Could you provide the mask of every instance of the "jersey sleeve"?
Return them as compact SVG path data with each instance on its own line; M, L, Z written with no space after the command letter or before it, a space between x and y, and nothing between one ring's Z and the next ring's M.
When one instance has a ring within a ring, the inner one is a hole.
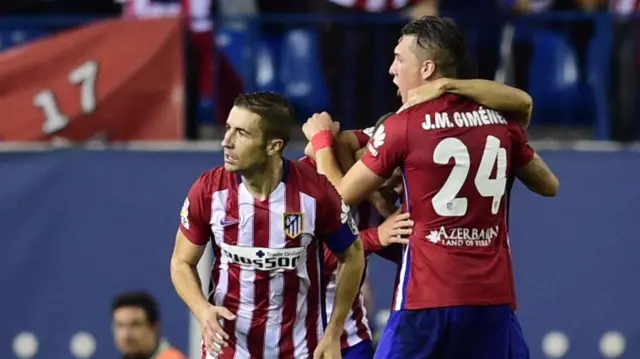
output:
M525 130L518 124L514 121L508 121L509 134L511 142L511 159L512 167L516 169L526 165L534 158L535 151L529 144Z
M210 232L209 221L211 209L211 198L208 198L203 177L200 177L193 183L183 204L180 214L180 230L189 241L197 245L206 245L210 238Z
M395 169L403 164L405 158L407 153L407 120L405 114L396 114L387 119L384 123L379 126L367 146L367 150L361 160L370 170L380 177L385 178L389 178Z
M363 244L365 252L376 252L382 249L382 246L379 239L378 231L377 227L368 228L360 231L359 236Z
M326 190L323 195L318 201L317 208L316 231L316 236L325 243L331 252L336 253L342 253L356 240L358 232L356 224L351 215L350 207L342 200L333 186L326 180Z
M299 158L298 162L304 164L311 166L315 169L317 168L315 160L310 157L306 156Z
M366 145L370 139L372 134L373 134L374 127L369 127L369 128L353 130L353 132L358 142L358 147L361 148L365 146L367 146Z

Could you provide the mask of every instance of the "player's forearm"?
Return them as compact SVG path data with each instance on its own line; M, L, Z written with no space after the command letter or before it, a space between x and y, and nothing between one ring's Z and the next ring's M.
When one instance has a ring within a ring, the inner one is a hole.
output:
M352 167L356 160L355 153L357 150L357 148L353 150L351 142L355 141L356 146L357 144L357 140L352 132L343 132L336 136L333 148L335 153L336 159L339 165L342 172L341 175L345 173Z
M337 276L336 295L331 318L325 331L325 335L330 336L335 339L339 339L343 331L345 322L353 303L359 293L360 284L364 271L365 264L363 248L358 238L344 255L343 262Z
M316 151L316 157L317 169L319 173L325 175L331 184L340 192L340 184L342 179L344 175L340 168L339 164L334 154L333 148L326 147Z
M449 79L445 84L446 91L468 97L480 104L490 108L511 113L516 116L521 125L526 128L530 123L533 105L533 101L530 95L519 89L492 81L479 79L465 80L453 79Z
M204 308L206 308L209 304L203 293L200 278L197 272L197 268L185 262L181 261L172 260L171 265L171 277L175 290L191 311L197 317L199 312Z

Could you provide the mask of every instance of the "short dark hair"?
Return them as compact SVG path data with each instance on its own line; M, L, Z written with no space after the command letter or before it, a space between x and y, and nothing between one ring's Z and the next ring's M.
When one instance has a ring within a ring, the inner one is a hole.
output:
M467 60L467 47L465 37L461 30L452 19L444 17L432 16L424 16L413 20L403 27L401 34L404 36L408 35L417 37L417 46L427 50L434 61L438 66L437 70L441 75L451 77L457 76L457 71L461 63Z
M133 291L129 292L125 292L118 295L112 302L112 313L121 308L126 307L137 307L142 309L145 313L150 324L155 324L159 322L160 318L157 302L155 300L149 293L142 291Z
M375 134L380 126L389 118L395 114L394 112L390 112L381 116L376 122L374 126L373 133L372 131L371 138Z
M254 93L241 94L234 100L234 106L248 110L260 116L261 120L260 125L266 140L275 139L279 139L283 140L285 146L289 141L295 120L294 111L289 101L283 96L274 92L252 92Z

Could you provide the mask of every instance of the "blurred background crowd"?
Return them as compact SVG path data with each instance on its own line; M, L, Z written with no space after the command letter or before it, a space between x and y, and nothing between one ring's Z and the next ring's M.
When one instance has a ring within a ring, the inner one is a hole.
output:
M371 127L379 116L401 106L388 72L402 26L410 19L428 15L451 16L468 35L470 77L492 79L528 91L535 101L530 136L563 183L559 198L544 202L516 187L510 227L522 324L535 359L639 358L640 334L637 305L640 289L633 275L640 261L635 224L640 212L640 157L635 142L640 139L639 105L640 35L637 0L1 0L0 5L0 220L4 233L1 237L0 358L112 358L129 350L155 348L160 344L199 359L199 333L170 285L168 266L179 210L189 185L203 171L221 163L219 141L236 94L267 89L285 94L294 105L301 126L313 112L327 111L346 128ZM374 258L369 269L372 280L367 289L370 322L377 331L384 325L396 269ZM301 131L287 154L299 158L304 144Z
M219 137L218 125L224 122L234 97L240 91L271 90L283 92L295 103L301 121L315 111L327 110L343 123L352 126L368 126L381 114L397 109L399 103L387 72L399 31L408 18L426 15L451 16L467 33L470 55L477 77L496 80L530 91L536 102L533 135L546 137L633 141L640 137L640 130L634 120L637 110L637 25L633 17L639 3L634 0L217 0L75 0L6 0L1 3L2 13L25 20L4 22L0 31L0 47L4 49L105 17L150 18L182 16L185 29L185 84L186 138L205 139Z

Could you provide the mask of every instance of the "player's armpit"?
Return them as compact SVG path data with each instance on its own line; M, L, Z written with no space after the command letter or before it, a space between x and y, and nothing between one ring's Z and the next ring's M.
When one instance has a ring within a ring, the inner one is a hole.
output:
M364 251L360 239L356 239L347 249L340 253L336 254L341 263L340 269L337 276L336 293L333 311L329 322L325 331L325 335L336 338L336 339L341 337L346 319L354 301L359 291L361 280L364 272L365 262Z
M177 231L173 253L171 259L170 271L172 282L176 291L182 299L196 316L202 309L207 307L208 303L203 293L200 279L196 267L202 256L206 247L205 245L196 245L186 238L181 229Z
M559 185L559 181L555 174L550 169L547 165L537 153L535 153L532 160L527 164L519 168L515 169L515 173L518 179L533 192L537 193L543 196L555 196L557 193Z
M358 160L345 175L336 188L344 201L351 206L356 205L384 183L385 179L379 176L371 170L360 160Z

